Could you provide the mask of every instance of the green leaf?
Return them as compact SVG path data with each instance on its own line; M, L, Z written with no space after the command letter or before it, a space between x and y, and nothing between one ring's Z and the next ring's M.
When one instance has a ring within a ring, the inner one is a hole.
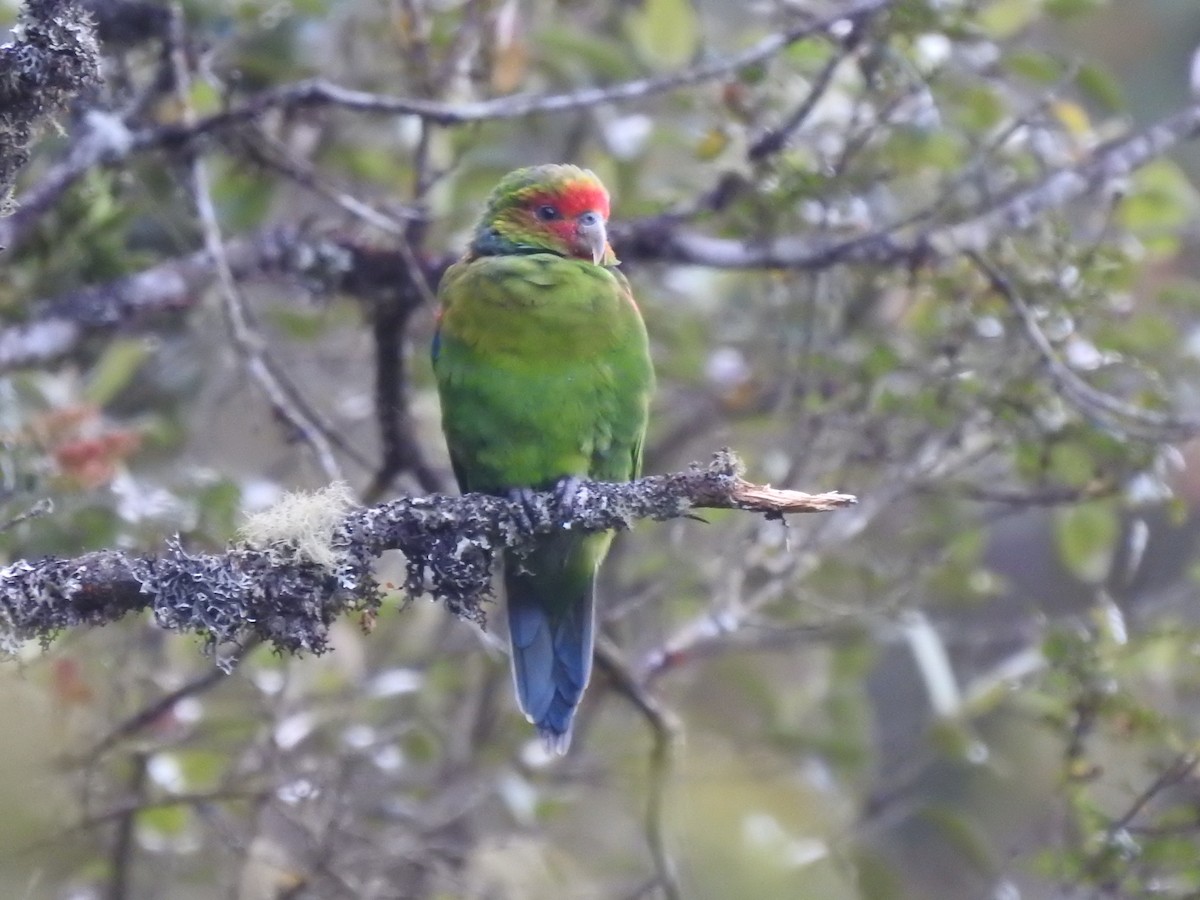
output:
M826 64L831 57L832 51L828 43L823 40L806 40L799 41L787 48L783 56L786 60L800 70L816 72L821 67Z
M225 539L236 533L241 513L241 491L238 485L230 480L222 480L204 488L197 498L200 516L199 528L208 535L220 539Z
M1055 533L1060 559L1076 576L1087 582L1098 583L1108 574L1112 554L1119 532L1119 523L1115 509L1111 504L1096 502L1058 511L1055 524Z
M274 307L264 317L289 338L309 341L317 339L328 331L328 322L323 310Z
M137 813L138 828L161 837L176 837L182 834L187 828L190 821L189 809L182 805L172 805L146 808Z
M88 383L84 393L86 400L98 406L106 405L131 383L143 364L153 353L151 342L141 338L118 338L111 342L89 374Z
M1056 443L1050 451L1046 473L1055 481L1068 485L1082 487L1092 481L1096 475L1096 461L1088 449L1075 443Z
M884 147L885 160L904 170L914 170L926 167L944 171L955 169L962 165L963 153L962 135L945 130L929 131L910 128L896 131Z
M1056 82L1064 76L1064 66L1062 61L1044 52L1028 50L1011 53L1005 60L1006 67L1014 74L1039 84L1048 85Z
M555 27L538 31L536 45L540 64L554 71L577 72L582 68L593 76L608 79L619 79L628 78L634 69L633 60L628 47L622 42L596 34L585 34L563 27ZM484 191L494 184L494 180L483 185Z
M268 211L273 195L273 183L235 160L222 160L221 172L215 182L213 194L221 209L222 218L237 230L252 227L262 221Z
M629 13L625 21L627 35L639 52L639 56L650 66L661 69L677 68L687 64L693 57L699 44L699 29L696 14L689 0L646 0L640 9Z
M229 766L229 758L221 752L205 748L195 748L176 751L175 755L182 771L184 782L189 790L196 791L214 790Z
M1073 18L1090 12L1107 4L1108 0L1045 0L1045 10L1049 15L1062 19Z
M1135 176L1135 186L1125 198L1118 209L1118 219L1122 225L1141 235L1176 231L1188 221L1199 204L1196 193L1189 180L1176 164L1168 160L1160 159L1142 168Z
M1006 113L1005 106L995 90L985 85L977 85L963 90L960 99L961 105L957 112L957 119L968 129L974 131L984 131L995 126Z
M1012 37L1032 23L1040 13L1038 0L998 0L987 5L979 14L978 21L984 31L994 38L1003 39Z
M189 101L193 112L198 116L208 115L217 112L222 106L222 97L213 84L207 81L198 80L193 83L189 92Z
M1120 84L1108 73L1094 65L1086 64L1080 67L1076 79L1078 86L1087 98L1099 104L1109 111L1118 111L1127 105Z
M1157 298L1158 303L1164 306L1190 313L1200 312L1200 282L1184 277L1180 277L1166 283L1158 293Z

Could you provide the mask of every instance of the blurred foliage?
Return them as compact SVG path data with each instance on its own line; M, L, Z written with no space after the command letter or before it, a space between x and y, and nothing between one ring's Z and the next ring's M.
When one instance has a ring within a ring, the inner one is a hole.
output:
M891 266L829 264L767 270L671 265L631 254L625 266L647 316L660 383L646 468L664 472L730 444L749 462L754 480L860 494L859 509L782 524L734 514L642 527L619 543L604 571L603 623L634 677L681 725L664 786L650 765L655 729L615 679L596 673L571 758L547 761L514 709L501 641L399 592L380 622L341 622L330 655L286 660L248 646L215 661L145 621L23 649L3 668L2 733L0 895L30 897L655 897L656 827L686 898L1193 897L1200 889L1199 745L1200 635L1195 611L1200 452L1184 430L1154 425L1197 410L1196 176L1164 157L1123 181L1017 229L979 233L976 250L1008 280L1009 297L966 255L917 256ZM454 127L333 107L279 109L199 142L227 238L283 223L349 232L391 248L397 239L328 199L349 194L385 213L421 215L407 237L422 260L456 254L487 190L511 167L564 159L591 166L612 189L617 221L672 214L679 226L753 248L778 237L832 244L970 219L1025 185L1087 159L1124 128L1130 98L1121 80L1064 39L1113 11L1103 0L894 1L886 13L793 43L762 64L629 101ZM0 373L0 551L5 561L109 546L151 553L176 532L190 548L221 548L246 514L323 477L247 378L212 290L190 308L92 339L55 366ZM624 83L734 54L832 4L655 0L602 4L563 0L242 1L183 4L192 89L176 92L164 30L106 40L106 85L87 103L133 128L170 127L310 75L356 89L451 102ZM67 189L0 258L0 327L35 319L49 298L161 265L201 247L178 147L94 168ZM340 440L339 459L356 489L368 484L380 449L370 326L377 298L331 297L263 271L239 284L269 353ZM425 349L433 311L422 307L401 336L415 440L449 484ZM36 146L21 186L32 191L71 152L84 109ZM663 787L661 823L646 825L647 798ZM54 512L22 517L45 498ZM753 151L776 131L777 150Z

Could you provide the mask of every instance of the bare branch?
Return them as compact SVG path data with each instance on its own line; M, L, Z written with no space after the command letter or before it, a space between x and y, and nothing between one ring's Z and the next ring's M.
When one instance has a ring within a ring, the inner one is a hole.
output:
M160 697L114 727L85 754L84 758L94 760L122 742L158 721L183 700L207 692L232 671L237 662L237 658L219 662L207 671ZM239 654L244 655L256 645L256 640L239 647Z
M214 261L207 250L167 261L109 283L77 290L37 303L29 321L0 328L0 371L47 365L72 354L89 335L139 327L157 315L185 310L195 305L214 276ZM224 256L235 279L286 276L303 280L309 286L326 292L368 296L391 290L407 278L407 262L398 251L335 235L309 235L296 228L277 228L224 243ZM436 260L424 274L429 281L439 278L442 262Z
M42 498L35 502L25 510L0 523L0 532L8 531L17 525L28 520L48 515L54 511L53 501L48 498Z
M459 615L481 622L490 592L493 553L504 547L521 548L531 535L562 529L601 531L628 528L635 520L679 518L698 508L746 509L778 515L788 512L818 512L851 505L857 500L846 494L806 495L754 485L742 479L738 457L722 450L708 466L621 483L584 482L566 513L551 492L537 494L530 504L486 495L406 497L350 512L334 527L328 543L336 565L324 566L303 555L292 542L266 547L235 545L222 554L189 554L175 538L159 556L136 557L117 551L99 551L73 559L17 560L0 570L0 642L9 644L32 639L48 640L64 628L101 625L135 612L152 611L160 628L204 636L211 646L260 638L286 652L325 650L330 624L343 612L378 608L382 594L371 573L373 560L386 550L401 550L407 560L406 590L414 595L429 593Z
M901 225L888 225L868 234L841 240L817 239L797 235L754 241L708 236L683 227L683 216L667 215L615 224L612 237L619 256L629 261L661 261L735 269L774 268L821 270L843 264L889 265L951 255L987 244L998 234L1026 227L1037 215L1132 173L1174 145L1200 135L1200 106L1196 104L1140 132L1103 146L1074 166L1049 173L1045 178L954 222L937 225L911 217ZM134 323L145 313L191 306L197 292L213 278L212 262L206 252L167 262L104 286L89 288L48 301L30 322L0 329L0 371L54 361L71 353L90 332ZM367 292L406 280L413 257L410 247L382 251L345 240L306 238L296 229L276 229L248 239L228 242L225 252L234 275L282 272L317 278L334 290ZM420 261L424 284L434 284L450 258ZM0 245L6 220L0 220Z
M812 494L750 483L737 476L729 494L731 508L764 513L771 517L779 517L785 514L830 511L855 504L856 500L852 495L836 492ZM697 506L708 506L707 502L699 502Z
M1110 839L1114 838L1118 833L1130 826L1133 822L1157 796L1167 789L1189 778L1200 763L1200 756L1194 753L1186 752L1178 755L1129 806L1123 814L1113 821L1107 830Z
M125 794L133 798L124 814L117 816L117 826L110 855L109 866L110 871L106 896L107 900L126 900L130 895L130 885L134 860L136 854L135 831L138 809L142 805L148 782L148 753L136 752L131 755L132 770L129 775Z
M382 455L379 467L363 494L365 502L375 502L385 494L399 475L409 472L421 488L431 492L446 489L446 479L428 462L416 436L414 420L410 408L410 379L405 365L403 337L414 308L412 296L405 296L409 283L396 284L397 296L382 297L373 309L372 332L374 351L374 389L376 418L378 423Z
M198 154L189 159L190 193L203 234L205 248L213 263L222 300L222 309L230 337L247 375L256 383L278 417L309 447L326 478L340 481L342 475L329 434L330 429L321 422L296 387L284 376L274 358L268 353L265 341L253 327L225 253L225 245L213 200L207 165ZM176 4L172 8L172 37L171 56L174 68L177 97L187 121L193 121L194 111L190 103L191 75L186 53L182 8Z
M1040 326L1033 312L1019 292L1007 277L976 252L967 252L968 259L986 278L993 290L1002 296L1017 315L1030 342L1037 351L1060 394L1088 418L1101 424L1145 440L1167 440L1184 438L1200 433L1200 420L1177 416L1148 409L1126 401L1093 387L1062 359Z
M448 126L555 113L641 99L725 76L764 63L798 41L827 34L842 23L876 14L891 6L894 0L853 0L839 4L835 13L774 33L743 51L724 58L700 63L675 73L558 94L540 95L519 94L466 103L449 103L432 100L399 97L354 90L316 78L257 93L235 108L198 120L195 125L162 135L165 143L189 139L193 134L209 132L254 120L270 109L333 106L365 113L417 116L434 124Z
M763 240L743 240L710 236L683 229L679 216L667 215L628 223L614 228L614 245L622 259L662 261L730 269L762 268L820 270L841 264L887 265L955 255L965 250L983 248L1000 234L1026 229L1046 213L1120 180L1163 155L1175 145L1200 136L1200 103L1182 110L1145 129L1104 144L1072 166L1053 170L1037 181L1018 188L953 221L933 225L910 216L904 225L890 224L866 234L839 240L792 235Z
M797 130L802 126L827 92L836 71L855 52L852 46L844 45L841 49L833 53L815 77L808 93L794 111L779 125L759 135L751 144L747 151L747 159L753 162L758 162L783 150Z
M676 864L666 845L663 820L666 790L673 768L673 752L681 732L681 726L675 714L658 701L638 679L612 642L601 636L596 643L595 656L598 667L607 674L615 691L627 698L644 718L651 729L652 745L650 753L645 815L643 829L648 849L655 868L653 887L658 889L666 900L677 900L682 896Z
M132 148L133 134L122 119L113 113L92 109L84 113L75 139L69 152L34 184L22 193L15 210L6 218L0 219L0 250L11 249L17 246L40 217L54 207L66 191L91 170L105 164L115 163L127 156Z
M301 81L257 93L233 108L183 124L155 125L132 131L114 117L103 117L105 128L95 127L77 146L69 159L55 168L42 183L31 188L28 200L30 211L18 222L0 223L0 249L14 247L27 227L79 178L96 166L117 164L132 154L161 149L180 149L213 133L252 122L271 110L332 106L368 114L417 116L432 124L448 126L563 112L606 104L633 101L708 81L764 63L796 42L825 34L848 20L858 20L886 10L895 0L855 0L829 16L774 33L738 54L696 65L675 73L559 94L537 95L512 95L469 103L450 103L434 100L398 97L350 89L319 79ZM0 190L4 185L5 170L0 159ZM43 0L52 7L64 0Z

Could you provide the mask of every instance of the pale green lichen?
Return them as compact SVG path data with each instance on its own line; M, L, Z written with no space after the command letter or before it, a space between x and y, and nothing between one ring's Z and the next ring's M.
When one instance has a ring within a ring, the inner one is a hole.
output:
M249 516L239 529L241 538L252 547L263 549L282 547L292 547L301 557L333 571L344 562L345 552L333 545L335 529L356 505L354 494L347 483L335 482L315 492L289 492L270 507Z

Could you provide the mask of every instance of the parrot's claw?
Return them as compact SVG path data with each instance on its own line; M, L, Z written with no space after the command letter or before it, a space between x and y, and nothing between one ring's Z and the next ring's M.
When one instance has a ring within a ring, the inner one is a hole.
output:
M520 528L523 532L531 534L537 531L539 526L547 523L548 517L545 508L536 501L537 491L531 488L511 488L507 493L509 498L515 505L515 517Z
M573 475L562 477L555 485L554 492L557 510L562 517L571 517L575 512L579 491L582 483L580 478Z

